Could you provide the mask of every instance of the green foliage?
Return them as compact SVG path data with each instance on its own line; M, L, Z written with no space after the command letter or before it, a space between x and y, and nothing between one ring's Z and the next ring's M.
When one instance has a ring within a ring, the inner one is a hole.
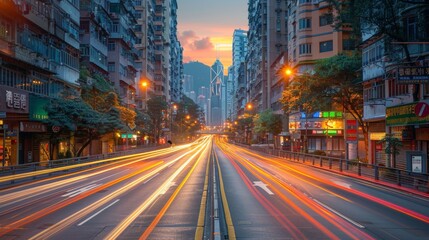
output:
M145 134L148 134L152 132L153 131L153 127L152 122L149 115L145 113L140 111L136 111L136 116L135 120L136 126L136 130L137 130Z
M199 120L202 112L198 105L191 99L183 95L181 102L177 103L177 110L172 124L173 130L178 137L179 135L182 140L188 136L194 136L196 131L200 130L200 124Z
M168 103L166 102L162 96L152 96L147 102L147 108L148 106L147 113L152 121L153 131L153 135L154 139L158 142L159 138L161 135L162 125L165 119L166 121L167 119L163 117L167 115L168 105Z
M50 126L60 126L64 131L66 130L79 133L78 137L84 138L84 143L81 149L79 149L75 155L79 156L83 150L91 140L95 139L102 135L124 127L119 120L119 112L113 108L111 111L104 113L97 112L89 105L79 98L71 99L73 100L67 99L56 98L51 100L51 103L46 108L49 118L43 121Z
M384 150L387 155L387 160L390 165L391 160L393 160L392 166L395 167L396 167L396 154L397 156L400 152L400 149L403 145L400 139L396 138L393 134L386 134L384 138L379 141L380 144L381 142L384 146L385 147Z
M277 114L275 114L270 110L266 110L256 115L253 119L255 133L265 135L263 134L270 133L274 135L278 135L282 130L282 123L281 116Z
M331 5L333 11L336 15L335 25L337 30L341 30L345 24L353 26L354 39L360 39L362 33L371 35L375 33L379 36L385 37L386 45L391 50L402 48L405 54L408 63L411 59L407 44L403 45L390 44L394 42L421 41L429 41L429 35L427 34L429 27L429 5L427 1L420 1L420 4L416 1L394 0L351 0L347 1L339 0L327 0ZM416 39L407 39L406 29L404 25L404 15L414 13L418 16L417 21L417 31ZM395 55L390 55L389 58L394 59ZM395 51L387 51L386 52L392 53ZM400 55L395 56L400 58Z

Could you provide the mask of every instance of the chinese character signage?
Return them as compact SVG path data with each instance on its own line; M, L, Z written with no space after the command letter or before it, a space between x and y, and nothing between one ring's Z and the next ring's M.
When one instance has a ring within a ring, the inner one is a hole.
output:
M429 114L426 113L426 109L429 103L428 101L422 101L418 102L396 106L386 108L386 125L391 126L403 126L412 125L427 124L429 121Z
M0 111L15 113L28 113L29 111L29 106L28 108L29 100L28 93L22 90L5 86L2 86L0 92Z
M398 70L397 75L397 79L399 84L414 84L425 83L429 83L429 67L420 67L410 66L408 67L399 67Z

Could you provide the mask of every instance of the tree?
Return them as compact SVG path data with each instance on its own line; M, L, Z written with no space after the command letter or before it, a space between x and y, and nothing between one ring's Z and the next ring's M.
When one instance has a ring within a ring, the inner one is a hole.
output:
M167 118L164 117L167 116L168 103L164 100L162 96L152 96L147 102L148 111L147 112L152 122L153 131L152 133L156 143L158 143L162 132L163 125L167 119Z
M387 155L387 160L388 166L386 167L391 167L396 168L396 157L400 152L400 148L402 147L402 143L400 139L396 138L393 134L386 134L384 138L379 141L379 143L383 143L385 148L385 152Z
M255 133L256 133L264 137L267 133L272 134L275 136L279 134L282 130L282 123L281 116L277 114L275 114L270 110L266 110L258 114L253 118L254 128Z
M358 0L328 0L337 16L335 25L338 31L344 26L349 25L353 26L354 38L359 39L363 36L377 36L383 39L385 50L385 60L389 59L390 65L414 65L417 61L411 56L409 43L423 43L429 41L429 2L421 0ZM420 85L415 83L413 96L415 101L417 101Z
M202 112L200 108L193 100L186 96L183 96L181 101L177 105L177 110L172 126L177 134L176 133L176 137L179 136L184 140L188 136L194 136L196 131L200 130L200 119Z
M235 120L233 125L232 130L237 136L243 140L241 142L247 143L248 139L245 139L245 138L249 132L253 124L253 119L252 115L246 114L244 116L239 118Z
M368 125L363 118L363 87L361 83L361 77L359 73L359 70L361 66L361 59L358 54L346 55L348 54L340 54L332 57L318 60L315 65L315 77L317 78L317 82L313 86L312 92L321 93L323 97L321 99L329 99L333 106L337 106L337 108L341 108L352 115L354 119L356 119L363 132L365 142L366 154L368 151Z
M74 156L80 156L84 149L89 145L91 141L98 138L102 135L124 127L119 120L119 113L115 108L105 113L101 113L96 111L89 105L79 98L71 99L53 98L48 106L45 107L49 117L44 122L51 126L61 126L62 129L75 133L74 136L82 140L82 145L74 151ZM54 146L52 146L55 142L51 143L51 149L50 156L52 160Z

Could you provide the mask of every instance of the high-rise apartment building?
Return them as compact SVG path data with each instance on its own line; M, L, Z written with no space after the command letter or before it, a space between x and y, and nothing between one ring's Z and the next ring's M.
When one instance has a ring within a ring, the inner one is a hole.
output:
M137 21L135 17L134 1L129 0L125 1L109 1L109 13L112 23L108 40L108 58L109 78L113 83L123 104L129 107L136 107L135 103L137 70L135 62L138 58L137 52L134 47L137 40L137 36L133 26L137 26Z
M249 101L258 112L267 109L268 105L267 93L268 95L267 86L267 18L267 0L249 0L248 7L248 23L249 27L248 36L248 51L246 56L248 81L249 81Z
M0 135L0 165L13 165L31 162L49 160L49 141L35 136L45 133L49 130L41 121L47 118L47 114L43 109L49 102L49 97L59 97L62 90L78 88L79 70L79 43L80 23L79 2L73 1L49 1L41 3L40 1L18 1L6 0L0 2L0 93L1 101L0 106L1 118L0 128L7 130L7 135L2 129Z
M137 86L136 87L137 94L136 95L136 104L138 109L146 109L146 104L149 97L154 91L154 74L155 52L154 38L155 38L154 26L155 12L155 0L145 0L141 1L136 1L136 13L137 24L135 29L137 37L135 47L138 53L139 58L135 61L139 72L136 82ZM142 85L146 82L145 86Z

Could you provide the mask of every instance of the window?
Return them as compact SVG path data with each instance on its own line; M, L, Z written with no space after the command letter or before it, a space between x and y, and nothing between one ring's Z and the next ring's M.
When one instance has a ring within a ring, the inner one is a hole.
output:
M375 82L366 86L364 86L364 100L365 102L376 99L384 99L385 97L385 86L384 81L377 81L379 82Z
M396 80L394 79L389 79L388 83L389 85L389 97L391 97L403 95L407 95L408 93L408 85L406 84L397 84Z
M115 72L115 62L109 62L108 65L108 71L111 72Z
M115 42L113 41L109 41L108 46L108 51L115 51Z
M299 55L307 54L311 54L311 43L307 43L305 44L300 44L299 47Z
M333 15L331 14L324 14L319 17L319 22L320 26L324 26L329 25L333 23Z
M355 48L355 41L352 39L343 39L343 50L354 50Z
M405 31L406 36L408 41L413 41L417 40L417 20L415 16L411 16L404 19Z
M10 23L5 21L0 20L0 39L5 39L3 40L11 41L12 39L12 28Z
M320 42L320 50L321 54L323 52L328 52L333 50L333 42L331 39L330 41Z
M311 18L301 18L303 19L299 19L299 29L307 29L311 28Z

